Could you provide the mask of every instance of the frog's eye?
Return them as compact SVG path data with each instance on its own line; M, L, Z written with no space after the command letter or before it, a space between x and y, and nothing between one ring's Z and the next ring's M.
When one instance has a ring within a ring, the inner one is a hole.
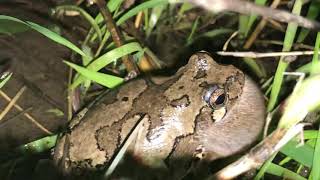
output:
M225 93L225 90L217 85L211 85L206 91L203 98L204 98L205 102L209 104L211 107L216 109L217 108L222 107L225 103L227 99L227 97Z

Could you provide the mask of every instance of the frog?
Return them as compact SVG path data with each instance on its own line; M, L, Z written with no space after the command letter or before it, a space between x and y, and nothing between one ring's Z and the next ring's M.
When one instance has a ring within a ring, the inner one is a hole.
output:
M54 161L64 174L81 174L85 172L95 172L108 167L135 128L140 124L138 132L126 151L126 157L121 164L126 170L138 175L136 179L151 179L146 171L135 172L133 167L142 167L146 169L156 170L156 177L175 179L182 179L190 174L207 168L196 168L209 164L200 162L209 162L243 152L253 144L261 134L265 121L265 105L263 96L257 84L247 75L233 65L218 64L208 53L200 51L191 56L187 64L179 69L173 76L162 78L153 77L149 78L138 78L130 81L112 90L97 104L90 109L80 122L75 123L71 121L68 129L58 141L54 151ZM114 177L120 177L123 171L116 171ZM132 174L128 177L137 176Z

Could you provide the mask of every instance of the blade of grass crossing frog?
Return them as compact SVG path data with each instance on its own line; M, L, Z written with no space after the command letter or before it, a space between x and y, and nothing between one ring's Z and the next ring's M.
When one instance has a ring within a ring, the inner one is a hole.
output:
M50 30L35 23L27 21L25 22L19 19L9 16L4 15L0 15L0 20L9 20L21 23L26 25L34 30L38 31L38 32L52 40L62 45L67 47L72 50L83 56L85 56L87 55L83 52L75 45L66 39L54 32Z
M316 42L314 48L314 52L312 61L311 65L312 63L311 67L310 72L311 75L315 74L319 74L320 73L320 69L318 68L316 67L318 67L320 63L319 62L319 54L320 38L320 32L317 33Z
M123 82L123 78L118 77L106 74L93 71L89 70L85 68L69 62L65 61L64 61L65 63L74 69L79 73L87 78L100 84L101 85L102 85L109 88L113 88L117 86Z
M119 151L117 153L115 157L108 168L105 172L104 175L104 179L109 179L110 176L113 172L124 156L130 144L132 144L136 138L139 132L140 130L141 132L141 128L144 128L143 125L145 123L146 119L144 118L140 120L134 128L131 134L129 134Z
M313 161L311 173L312 178L316 180L316 179L320 179L320 125L319 127L318 134L315 147Z
M319 14L320 10L319 6L319 2L317 1L311 1L311 3L308 10L306 17L311 20L314 20ZM297 41L298 43L302 43L305 39L309 33L310 31L309 29L303 28L302 28L298 36Z
M7 76L2 79L0 79L0 89L8 82L12 75L12 73L7 74L9 75L5 75Z
M301 176L294 172L280 166L273 163L272 162L267 170L267 173L269 173L276 176L283 177L284 179L301 180L307 180L307 179Z
M112 50L104 54L96 59L91 63L87 66L87 69L91 71L97 71L101 69L110 63L113 62L121 57L132 53L137 51L141 51L143 50L139 44L140 43L132 42ZM85 78L83 76L79 76L73 83L70 88L72 89L76 87L81 83L82 83Z
M278 65L273 83L270 97L267 108L268 112L272 111L276 104L281 87L283 79L283 74L288 66L288 63L284 61L284 57L281 57L279 62ZM297 28L297 24L295 23L289 23L286 30L283 48L282 51L290 51L291 48L296 34ZM299 15L303 4L303 0L296 0L292 12L294 14Z
M250 15L247 22L247 26L246 26L244 31L243 31L246 38L247 36L250 31L253 24L257 18L258 16L253 14L251 15ZM264 5L266 4L267 0L255 0L255 3L258 5Z
M80 13L84 18L85 19L89 22L91 26L95 31L97 34L100 41L102 40L102 33L98 25L91 15L86 12L86 11L81 8L77 6L71 5L63 5L61 6L57 6L56 9L58 11L67 11L71 10L72 11L76 11Z

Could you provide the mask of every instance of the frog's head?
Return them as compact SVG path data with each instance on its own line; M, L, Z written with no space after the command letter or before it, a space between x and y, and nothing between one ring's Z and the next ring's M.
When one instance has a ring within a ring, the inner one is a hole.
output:
M217 63L205 52L198 52L192 56L189 60L187 65L180 69L177 73L178 80L170 87L166 93L168 96L173 98L178 96L178 97L183 95L188 97L191 105L193 102L193 109L201 108L204 106L209 106L215 110L223 108L229 108L233 105L235 100L241 95L244 82L244 74L238 69L231 65L222 65Z
M196 97L190 98L190 104L195 101L195 106L198 106L198 111L195 122L195 131L197 139L207 154L211 155L210 159L214 159L230 155L239 152L254 142L261 131L264 123L265 112L264 101L263 97L259 89L253 81L241 71L232 65L222 65L215 62L207 53L199 52L191 57L186 67L182 76L189 77L189 82L186 82Z
M171 104L179 108L180 118L182 117L184 123L189 123L188 127L192 127L198 141L205 151L208 156L210 155L209 159L215 159L233 154L242 150L253 142L257 137L261 131L264 123L264 103L263 98L258 88L252 80L243 74L244 73L232 65L223 65L216 63L206 52L199 52L191 57L187 65L179 70L176 77L178 78L165 92L166 97L171 101Z

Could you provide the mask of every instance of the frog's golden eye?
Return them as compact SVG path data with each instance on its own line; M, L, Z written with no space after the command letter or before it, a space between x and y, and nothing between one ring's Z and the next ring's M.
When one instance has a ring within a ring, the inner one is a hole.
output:
M227 97L225 93L225 90L217 85L211 85L205 92L204 97L203 97L206 103L207 103L213 108L218 108L222 107L225 103L227 99Z

